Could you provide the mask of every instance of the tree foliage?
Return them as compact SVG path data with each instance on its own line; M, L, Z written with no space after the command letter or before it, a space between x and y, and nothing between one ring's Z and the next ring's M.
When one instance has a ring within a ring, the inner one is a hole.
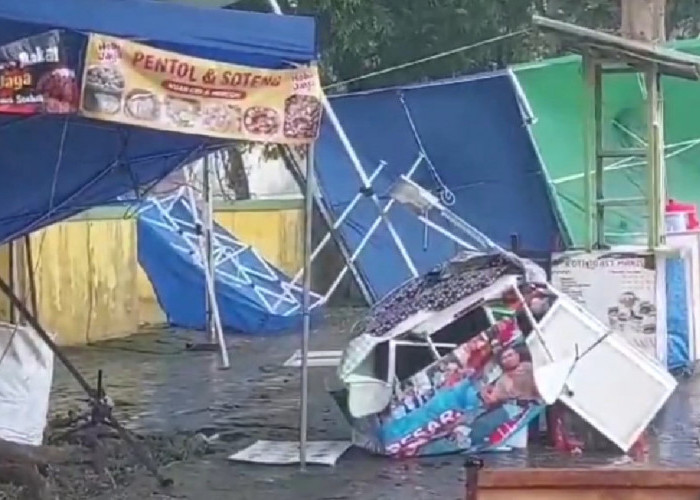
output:
M536 13L598 29L616 31L620 25L620 0L281 0L285 12L315 16L319 22L322 53L321 66L325 83L342 82L355 77L457 48L474 44L530 28L531 16ZM482 46L451 56L349 85L341 90L357 90L445 77L486 70L557 54L560 50L552 41L532 30L525 34ZM700 0L668 0L669 37L684 38L698 35L697 14L700 10ZM234 7L263 11L269 10L266 0L243 0Z

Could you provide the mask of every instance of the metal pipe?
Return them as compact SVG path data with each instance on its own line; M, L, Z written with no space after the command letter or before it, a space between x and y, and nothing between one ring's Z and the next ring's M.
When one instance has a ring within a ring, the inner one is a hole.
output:
M220 347L222 363L222 368L226 369L230 368L228 353L225 340L223 336L223 331L213 282L215 277L209 273L209 269L205 261L205 252L201 234L198 234L199 250L204 272L205 280L205 286L209 295L214 323L216 329L217 339ZM185 189L188 195L195 227L201 229L202 224L197 213L197 207L194 192L191 186L187 186ZM183 237L183 239L195 256L198 250L188 239ZM165 210L161 209L161 213L169 220L173 227L177 227L169 213ZM153 201L160 209L160 205L157 199Z
M371 190L372 186L359 158L344 130L328 99L323 95L321 99L324 109L326 115L330 121L353 165L365 189ZM394 241L413 277L418 277L419 274L411 258L393 224L388 218L383 218ZM268 0L268 3L274 13L280 15L284 14L277 0ZM381 215L383 211L381 203L376 193L372 193L371 198Z
M215 277L215 269L214 265L212 236L213 230L213 219L212 196L210 171L211 165L211 154L209 153L203 158L203 197L205 204L205 221L204 233L205 245L205 265L208 267L210 276ZM205 292L206 328L209 335L210 342L216 342L216 335L213 318L211 303L208 292ZM214 281L214 291L216 288L215 279Z
M605 244L605 205L598 203L604 199L604 159L601 153L603 145L602 118L603 97L602 74L600 68L600 64L596 63L592 68L593 73L592 77L593 81L594 131L595 143L594 149L595 155L595 198L596 204L595 208L596 220L596 246L601 249Z
M354 208L364 196L362 193L358 193L339 216L332 224L329 228L329 232L324 237L311 254L310 259L311 263L315 260L331 239L333 232L338 230L342 224ZM302 267L294 276L291 281L291 285L294 286L303 275L306 267ZM370 182L372 182L381 172L387 163L381 162L370 178ZM278 301L275 307L280 303ZM306 185L306 181L304 181L304 185Z
M310 144L307 153L305 203L304 244L303 248L304 262L302 306L303 320L301 355L301 401L300 424L300 465L303 471L306 467L306 453L308 433L308 361L309 341L311 325L311 318L310 314L311 308L311 261L313 210L314 178L314 147Z
M38 318L38 302L36 285L35 270L33 258L33 254L31 240L31 236L26 234L24 238L27 266L27 271L28 285L33 315Z
M8 268L9 284L10 290L15 291L16 289L15 268L16 266L16 245L14 240L9 242ZM17 308L11 302L10 307L10 323L15 325L18 324L17 312Z
M347 247L346 243L338 232L334 227L333 219L331 212L320 193L319 189L314 189L314 195L315 205L328 227L328 233L334 240L345 262L353 276L361 294L367 305L371 305L376 301L368 285L356 266L350 260L350 252ZM288 147L280 147L281 154L287 163L294 178L300 188L304 189L305 183L304 175Z
M380 213L371 226L347 261L348 262L338 275L327 291L323 299L325 303L340 284L348 270L350 265L353 264L372 236L386 216L396 201L392 198L385 206ZM423 157L419 156L405 176L410 179L422 161Z

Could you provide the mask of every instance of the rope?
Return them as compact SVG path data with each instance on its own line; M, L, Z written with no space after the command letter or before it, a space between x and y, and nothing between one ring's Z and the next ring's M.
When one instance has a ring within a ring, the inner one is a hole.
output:
M380 70L339 82L333 83L322 88L325 91L353 83L393 72L447 57L508 39L522 35L530 31L529 27L528 29L524 29L508 34L502 35L485 40L446 51L423 58Z
M425 149L421 140L409 109L406 103L404 94L401 91L399 98L414 136L416 142L424 158L429 171L433 179L438 186L438 193L443 204L447 206L451 206L454 205L456 199L454 194L443 181L440 176Z

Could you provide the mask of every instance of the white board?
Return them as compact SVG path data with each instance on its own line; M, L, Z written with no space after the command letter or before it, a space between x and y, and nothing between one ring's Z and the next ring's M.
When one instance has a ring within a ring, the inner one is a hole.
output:
M258 441L252 445L230 456L228 460L235 461L271 465L292 465L300 462L300 446L298 442L282 441ZM329 466L335 465L338 459L352 446L350 442L338 441L318 441L307 443L306 461L310 464Z
M656 257L648 252L626 249L614 249L609 251L573 252L555 256L552 269L552 285L577 302L604 324L620 335L633 345L663 362L666 354L665 287L657 285Z
M628 451L668 399L676 386L676 381L657 361L632 346L616 333L606 336L607 328L599 321L581 309L567 297L561 296L540 323L543 341L535 334L529 336L527 342L531 351L535 368L550 363L548 351L556 362L577 354L581 357L576 363L567 382L568 388L573 392L569 395L564 394L559 398L568 407L624 451Z
M309 351L307 360L309 367L335 367L339 366L342 355L342 351ZM283 365L285 367L301 367L302 361L301 350L296 350Z

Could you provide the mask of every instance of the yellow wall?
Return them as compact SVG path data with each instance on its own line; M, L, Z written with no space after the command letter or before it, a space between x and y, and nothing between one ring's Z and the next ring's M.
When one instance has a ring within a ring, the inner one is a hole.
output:
M98 220L77 220L60 223L32 235L33 265L37 289L39 319L48 330L57 334L61 345L75 345L128 335L137 331L140 325L165 323L165 319L149 280L138 264L136 224L134 219L114 218ZM221 211L216 214L217 221L243 241L256 247L262 256L285 271L294 274L301 266L302 245L301 238L303 222L299 208L240 211ZM0 272L5 278L9 276L9 249L5 246L0 249ZM9 320L9 303L4 297L0 302L0 319Z
M38 307L38 317L47 330L57 334L59 343L63 345L77 345L127 335L136 331L138 327L138 304L135 296L137 269L136 236L134 220L116 219L64 222L34 233L31 238ZM10 316L6 301L2 310L6 319ZM3 275L8 276L6 258ZM24 295L27 302L29 293L25 290Z

